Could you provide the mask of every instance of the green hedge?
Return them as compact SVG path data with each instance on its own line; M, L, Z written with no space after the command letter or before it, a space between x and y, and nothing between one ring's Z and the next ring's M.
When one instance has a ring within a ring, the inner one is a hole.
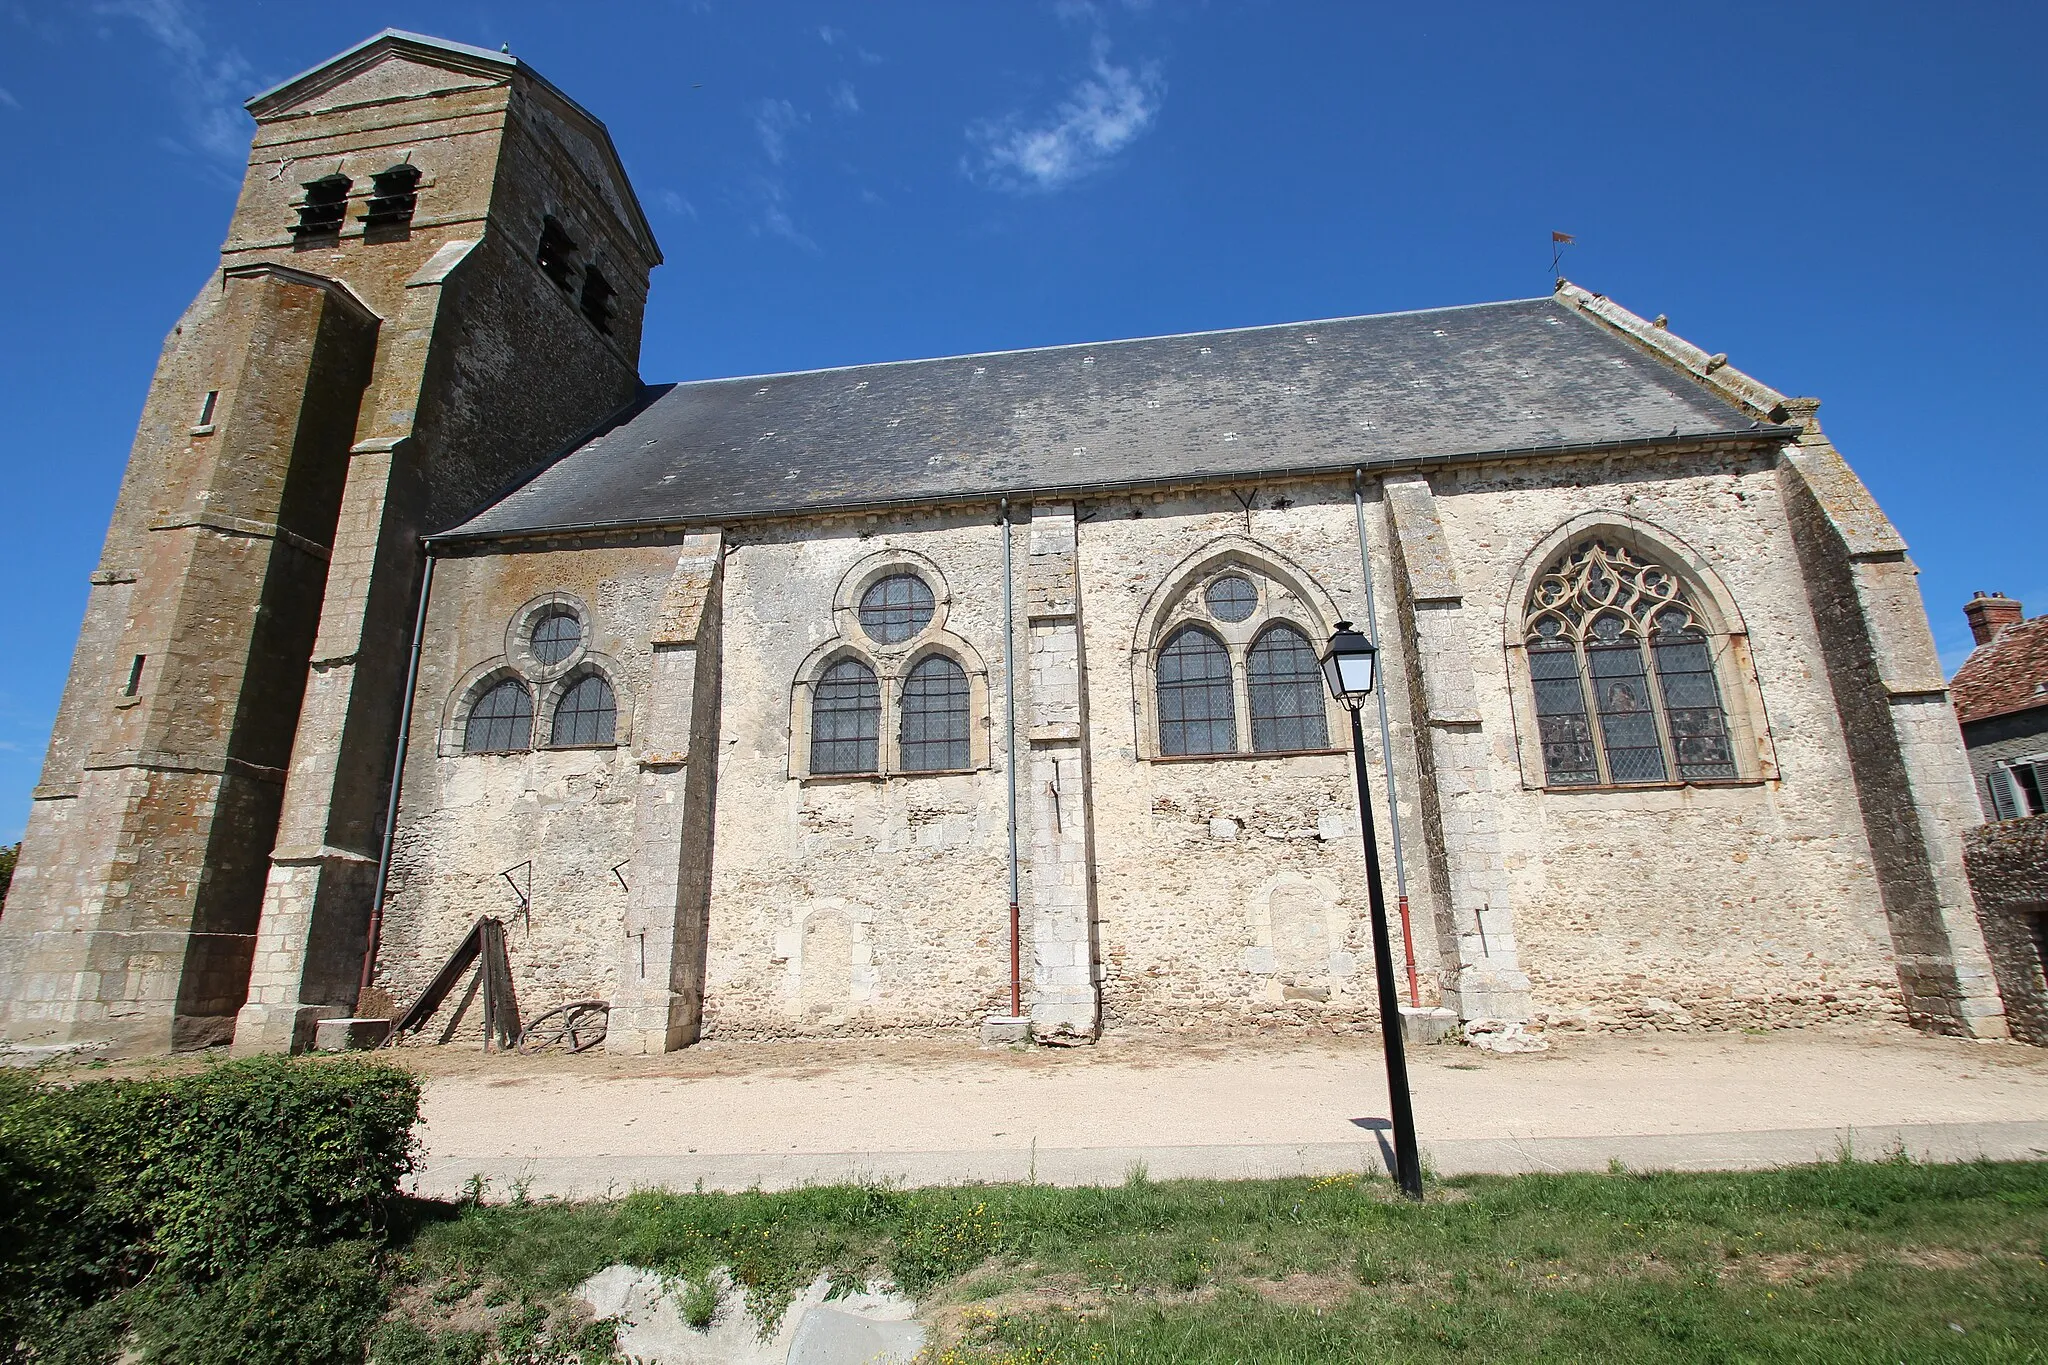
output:
M271 1264L297 1250L380 1238L387 1207L412 1163L419 1098L418 1079L400 1068L356 1059L309 1061L262 1058L225 1063L183 1078L54 1085L23 1073L0 1071L0 1359L73 1354L58 1342L80 1331L80 1317L120 1325L99 1306L147 1278L159 1320L175 1319L168 1306L194 1294L224 1304L237 1301L236 1281L281 1283L292 1279L292 1263ZM148 1306L138 1300L136 1326L147 1336Z

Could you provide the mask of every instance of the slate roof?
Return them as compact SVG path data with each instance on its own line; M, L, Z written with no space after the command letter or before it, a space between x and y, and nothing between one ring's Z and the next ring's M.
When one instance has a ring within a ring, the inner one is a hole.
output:
M1994 638L1974 650L1955 675L1949 691L1959 719L1964 724L2048 705L2048 614L2006 625Z
M754 516L1324 471L1485 454L1607 447L1758 431L1746 414L1568 305L1544 298L1454 308L651 387L636 407L441 539L491 538L552 530L706 523Z

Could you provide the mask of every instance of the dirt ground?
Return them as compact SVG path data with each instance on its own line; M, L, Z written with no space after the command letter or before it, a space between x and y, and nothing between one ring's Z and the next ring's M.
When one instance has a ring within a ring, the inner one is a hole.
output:
M983 1049L969 1036L707 1043L661 1057L484 1054L476 1044L401 1047L380 1053L424 1077L422 1191L449 1195L475 1178L571 1198L647 1185L745 1189L869 1175L918 1183L1030 1177L1078 1184L1118 1178L1136 1161L1158 1175L1258 1175L1356 1170L1384 1156L1388 1100L1377 1037L1235 1033L1210 1036L1121 1033L1088 1047ZM1422 1148L1444 1170L1602 1169L1612 1157L1661 1168L1764 1166L1830 1154L1846 1142L1868 1157L1893 1144L1946 1160L1982 1154L2048 1157L2048 1049L1924 1036L1905 1028L1622 1034L1551 1033L1548 1052L1502 1056L1451 1043L1410 1049L1408 1066ZM184 1057L63 1067L64 1071L108 1075L190 1070L206 1060Z
M1127 1148L1330 1143L1366 1139L1387 1112L1383 1064L1375 1039L1111 1037L1091 1048L982 1050L970 1042L932 1039L708 1044L662 1058L498 1057L467 1049L405 1049L396 1054L428 1077L424 1133L432 1157L483 1160L791 1153L990 1151L1018 1147ZM1412 1049L1409 1068L1419 1130L1457 1138L1545 1138L2048 1121L2048 1050L1927 1037L1903 1030L1556 1036L1549 1052L1501 1056L1451 1044Z

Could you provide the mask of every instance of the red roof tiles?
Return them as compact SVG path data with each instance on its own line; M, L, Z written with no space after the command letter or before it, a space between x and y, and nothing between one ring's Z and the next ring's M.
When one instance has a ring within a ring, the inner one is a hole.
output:
M1991 641L1976 648L1957 672L1951 684L1951 695L1960 721L1966 723L2048 705L2048 614L2005 626Z

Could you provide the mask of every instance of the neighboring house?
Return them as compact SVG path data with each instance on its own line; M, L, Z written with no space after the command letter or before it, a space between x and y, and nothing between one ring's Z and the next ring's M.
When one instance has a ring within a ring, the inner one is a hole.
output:
M2022 603L2001 594L1979 594L1964 606L1977 646L1957 672L1951 685L1952 700L1961 725L1979 799L1988 820L2006 820L2048 813L2048 615L2024 620Z
M1891 1019L1984 1038L2007 1033L1963 863L1968 768L1907 547L1817 422L1818 400L1783 395L1653 321L1565 281L1541 299L651 387L638 374L641 321L660 252L602 123L513 56L389 31L250 102L258 132L218 265L166 343L101 559L0 934L0 1038L112 1040L132 1049L305 1047L322 1018L389 1010L416 995L480 915L507 917L519 1001L610 1000L613 1050L666 1050L697 1039L960 1029L1019 1006L1043 1033L1090 1037L1103 1027L1357 1026L1377 1008L1348 713L1323 692L1317 658L1341 618L1378 637L1392 744L1368 721L1378 838L1401 861L1421 998L1476 1020L1732 1026ZM1747 307L1757 329L1780 326L1783 304L1761 291ZM154 210L205 213L180 193Z

